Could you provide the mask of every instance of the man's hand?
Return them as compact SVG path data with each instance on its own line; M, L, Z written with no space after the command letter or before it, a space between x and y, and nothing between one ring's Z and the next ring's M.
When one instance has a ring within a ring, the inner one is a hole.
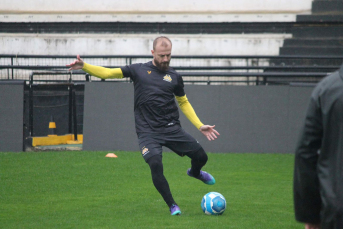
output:
M70 64L65 66L70 67L68 70L78 70L83 68L84 64L83 60L80 57L80 55L77 55L77 60L76 60Z
M305 225L305 229L320 229L320 225L307 223Z
M204 125L200 127L199 130L206 136L209 141L214 140L217 138L217 134L219 136L220 134L214 129L215 125L212 126L208 125Z

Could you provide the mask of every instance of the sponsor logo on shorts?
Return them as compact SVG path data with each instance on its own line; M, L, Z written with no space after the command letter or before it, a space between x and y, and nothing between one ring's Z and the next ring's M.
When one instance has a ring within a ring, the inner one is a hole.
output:
M171 76L167 74L167 76L166 74L163 78L164 81L171 82L172 80Z
M142 148L142 155L144 156L149 153L148 147L147 149L145 146Z

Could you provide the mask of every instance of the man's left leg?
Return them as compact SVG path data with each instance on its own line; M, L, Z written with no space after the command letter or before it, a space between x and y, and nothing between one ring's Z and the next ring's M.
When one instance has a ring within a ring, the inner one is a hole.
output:
M181 128L178 132L170 134L167 138L167 143L168 144L164 145L176 153L181 156L188 156L191 160L191 168L186 172L190 176L196 178L202 181L207 184L211 185L215 184L215 180L212 175L204 171L201 171L201 168L207 163L208 157L206 153L197 140Z
M213 176L210 174L204 171L201 171L201 169L206 163L208 159L208 157L206 153L202 147L199 150L191 153L187 154L186 155L191 158L191 165L192 165L190 169L188 169L187 174L192 177L193 177L202 181L206 184L211 185L215 184L215 180Z
M202 147L198 150L198 151L187 154L188 157L191 158L191 170L192 175L197 176L199 176L201 169L206 163L208 159L208 157L206 153Z

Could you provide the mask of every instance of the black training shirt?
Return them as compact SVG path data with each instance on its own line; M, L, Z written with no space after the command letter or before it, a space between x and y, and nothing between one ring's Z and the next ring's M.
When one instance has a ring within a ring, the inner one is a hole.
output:
M162 71L152 64L152 60L151 62L128 65L121 68L124 77L128 77L134 82L134 108L136 132L139 133L159 133L172 131L175 124L179 124L179 112L175 101L174 96L185 96L183 80L181 76L174 69L170 68L166 71Z

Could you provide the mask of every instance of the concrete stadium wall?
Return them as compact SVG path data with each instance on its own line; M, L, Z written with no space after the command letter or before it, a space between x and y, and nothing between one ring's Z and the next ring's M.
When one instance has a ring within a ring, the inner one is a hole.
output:
M235 152L242 153L246 152L261 153L293 153L299 132L304 119L312 87L272 86L212 86L186 85L185 89L188 98L202 122L206 124L215 125L221 136L215 141L209 141L186 119L184 115L180 114L181 123L184 129L195 137L202 145L207 152ZM84 131L84 150L110 150L138 151L139 149L134 127L133 104L133 85L110 82L94 82L85 84Z
M108 0L92 1L88 0L80 1L71 1L63 0L54 2L39 0L17 1L1 0L0 5L0 22L146 22L181 22L185 23L204 22L284 22L295 21L297 14L310 14L312 0L297 1L293 0L258 0L254 1L246 0L239 1L227 0L216 0L212 1L200 0L183 1L179 0L162 2L155 0L147 2L139 0L125 1L114 1ZM0 38L0 49L2 54L63 55L85 54L94 55L145 55L150 53L152 40L160 34L37 34L1 33ZM279 49L283 44L283 40L292 36L291 34L248 34L226 35L179 35L167 34L174 40L174 55L278 55Z
M161 23L166 22L173 23L177 22L194 23L205 22L209 23L220 22L295 22L296 18L297 12L274 13L270 12L264 13L255 12L249 13L214 13L210 12L204 13L199 12L193 13L122 13L118 14L100 13L79 13L75 14L67 13L22 13L18 14L4 12L0 17L0 22L145 22L154 23L152 22Z
M0 46L1 54L16 54L49 55L74 55L78 54L83 55L150 55L154 38L161 35L161 34L87 34L13 34L2 34L0 37ZM279 49L283 44L284 38L290 38L291 34L262 34L218 35L178 35L168 34L173 43L173 55L279 55Z
M171 13L190 12L188 13L201 12L213 12L218 13L223 12L227 13L232 12L248 13L255 12L271 12L275 13L288 12L302 12L311 10L311 0L277 0L257 0L253 1L249 0L242 0L238 1L234 0L214 0L210 1L206 0L194 0L184 1L180 0L168 1L151 0L148 2L139 0L121 1L101 0L97 1L91 0L76 1L62 0L57 1L35 0L19 1L21 0L1 0L0 5L1 13L52 13L56 12L69 13L81 13L85 12L100 13L108 12L115 13L125 13L129 12L140 13L157 13L155 12Z
M24 118L24 82L10 81L0 81L0 90L1 94L0 105L0 152L19 152L23 151L23 140L24 138L23 134L24 126L23 128Z

